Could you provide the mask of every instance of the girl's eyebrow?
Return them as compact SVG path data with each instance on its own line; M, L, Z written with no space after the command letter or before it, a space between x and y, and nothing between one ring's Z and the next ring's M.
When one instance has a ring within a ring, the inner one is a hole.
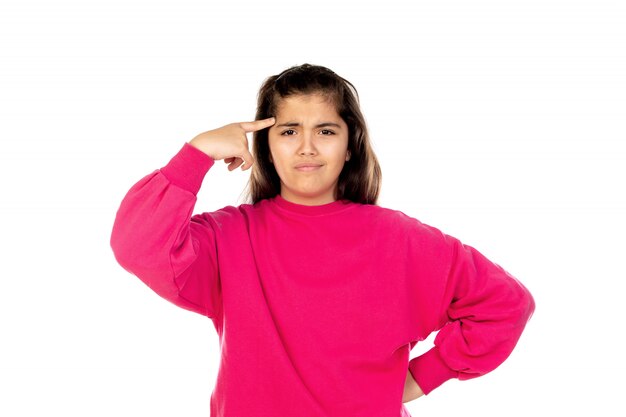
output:
M331 126L339 129L342 127L338 124L333 122L323 122L316 125L315 128L326 127ZM276 127L293 127L300 126L300 123L296 122L287 122L287 123L276 125Z

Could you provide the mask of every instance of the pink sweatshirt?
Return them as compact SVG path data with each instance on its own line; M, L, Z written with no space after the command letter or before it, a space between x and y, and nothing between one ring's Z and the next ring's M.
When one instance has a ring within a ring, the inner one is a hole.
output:
M153 171L130 188L117 211L110 242L117 262L169 302L211 318L221 345L219 372L210 401L211 417L393 417L410 416L402 402L406 373L410 372L426 395L450 378L469 379L483 375L499 366L511 353L535 307L531 294L518 280L470 246L397 210L339 200L324 205L308 206L289 202L279 195L252 205L228 206L210 213L192 214L203 179L215 160L186 142L165 167ZM432 350L409 361L409 353L416 343L438 330Z

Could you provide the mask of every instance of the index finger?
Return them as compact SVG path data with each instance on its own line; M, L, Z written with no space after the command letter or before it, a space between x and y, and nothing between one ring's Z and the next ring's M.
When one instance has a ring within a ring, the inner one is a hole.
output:
M257 131L271 126L275 123L275 117L270 117L270 118L252 121L253 122L241 122L240 125L243 129L249 132Z

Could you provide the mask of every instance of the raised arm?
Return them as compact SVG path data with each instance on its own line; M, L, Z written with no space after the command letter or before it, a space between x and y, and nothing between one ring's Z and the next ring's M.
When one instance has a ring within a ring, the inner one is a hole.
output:
M123 199L117 212L110 239L110 243L117 261L125 269L139 278L159 295L179 306L204 315L214 317L219 306L219 276L213 227L209 215L192 216L197 194L204 176L213 165L215 160L186 142L178 153L163 167L144 177L131 187Z
M183 146L167 165L144 177L131 187L123 199L116 215L110 240L110 244L118 263L125 269L139 278L160 296L183 308L214 318L219 313L221 306L220 284L215 231L217 227L211 213L192 215L202 181L216 159L224 159L231 171L245 161L247 170L252 166L253 160L248 150L245 133L263 128L273 124L272 120L228 124L221 128L201 133Z

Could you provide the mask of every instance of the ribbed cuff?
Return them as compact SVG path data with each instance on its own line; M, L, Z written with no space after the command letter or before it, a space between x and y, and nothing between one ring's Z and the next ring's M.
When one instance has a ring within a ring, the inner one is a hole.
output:
M448 367L443 361L439 353L437 345L425 353L409 361L409 370L417 383L426 396L433 390L448 380L454 378L458 378L458 372Z
M213 158L186 142L177 154L163 167L160 170L170 182L197 195L206 174L215 162Z

